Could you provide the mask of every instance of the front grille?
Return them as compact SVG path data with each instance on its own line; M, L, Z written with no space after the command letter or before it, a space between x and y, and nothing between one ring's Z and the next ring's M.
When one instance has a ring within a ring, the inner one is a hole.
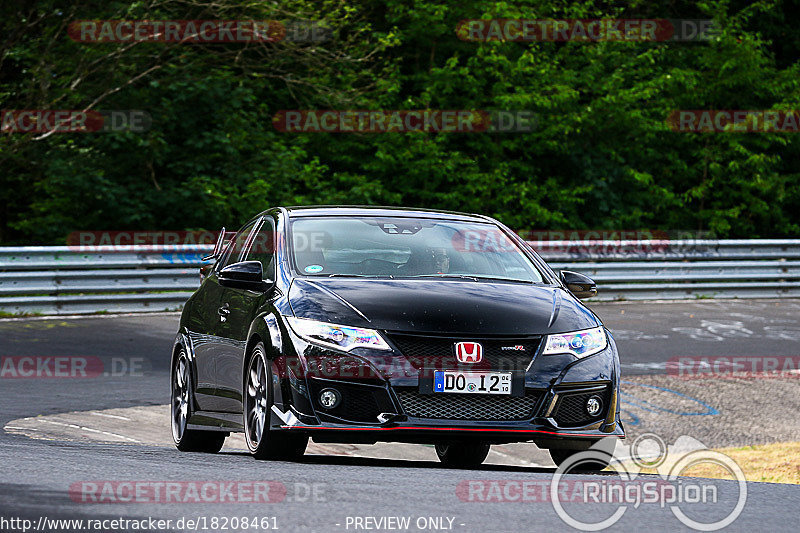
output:
M414 390L396 390L397 396L406 414L411 417L441 419L495 421L514 420L528 420L534 416L534 410L541 395L537 392L528 392L522 397L490 395L450 394L445 393L433 394L421 394Z
M507 338L447 337L427 336L396 333L387 333L389 338L416 369L457 369L523 371L527 368L539 347L540 337ZM462 364L457 361L455 353L456 342L479 342L483 348L483 358L480 363ZM520 350L512 349L520 346Z
M593 391L568 393L560 395L553 413L553 417L558 425L562 427L586 425L591 422L603 419L608 407L608 401L606 392L602 390L598 391ZM589 416L585 409L586 401L593 395L599 396L603 401L603 406L600 415L593 417Z

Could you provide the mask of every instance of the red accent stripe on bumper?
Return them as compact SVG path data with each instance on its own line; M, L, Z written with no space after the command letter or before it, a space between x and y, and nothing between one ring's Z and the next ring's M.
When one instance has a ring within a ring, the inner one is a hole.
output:
M535 433L567 437L574 436L593 437L602 438L604 435L579 433L563 433L544 430L511 429L471 428L466 428L452 427L448 428L440 427L408 426L382 427L336 427L294 426L282 425L281 428L288 429L299 429L315 431L322 430L365 431L384 431L407 430L444 431L483 432L531 433ZM610 437L619 435L612 434L605 435Z

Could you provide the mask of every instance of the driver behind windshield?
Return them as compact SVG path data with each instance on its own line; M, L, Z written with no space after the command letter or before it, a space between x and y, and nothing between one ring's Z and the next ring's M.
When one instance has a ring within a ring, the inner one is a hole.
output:
M450 259L447 252L443 247L438 249L434 249L433 252L434 266L437 274L445 274L449 272L450 268Z

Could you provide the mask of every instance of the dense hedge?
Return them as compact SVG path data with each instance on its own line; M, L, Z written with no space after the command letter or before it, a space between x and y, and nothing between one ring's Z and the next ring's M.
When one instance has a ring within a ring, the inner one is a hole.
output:
M671 2L642 1L611 8L607 2L492 2L291 0L278 3L219 1L100 2L42 1L28 11L4 7L0 98L3 109L142 109L151 114L154 123L147 133L57 134L37 139L37 134L0 134L0 244L61 244L70 230L231 228L266 206L326 203L401 205L480 212L495 216L516 229L670 229L710 231L724 238L795 236L800 228L800 136L790 133L692 133L671 131L666 119L675 109L800 109L798 3L733 1ZM68 23L77 19L312 19L330 27L332 39L321 42L191 45L77 43L67 35ZM282 133L273 127L272 116L284 109L424 109L531 110L539 119L532 131L520 133ZM714 18L718 33L705 42L466 42L456 37L460 19L523 18Z

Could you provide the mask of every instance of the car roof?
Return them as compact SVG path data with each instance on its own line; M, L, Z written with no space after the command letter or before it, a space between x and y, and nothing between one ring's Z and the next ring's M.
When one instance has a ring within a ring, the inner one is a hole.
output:
M374 216L428 218L480 222L491 222L491 218L480 215L449 211L402 207L372 206L313 205L315 206L293 206L285 208L290 218L321 216Z

